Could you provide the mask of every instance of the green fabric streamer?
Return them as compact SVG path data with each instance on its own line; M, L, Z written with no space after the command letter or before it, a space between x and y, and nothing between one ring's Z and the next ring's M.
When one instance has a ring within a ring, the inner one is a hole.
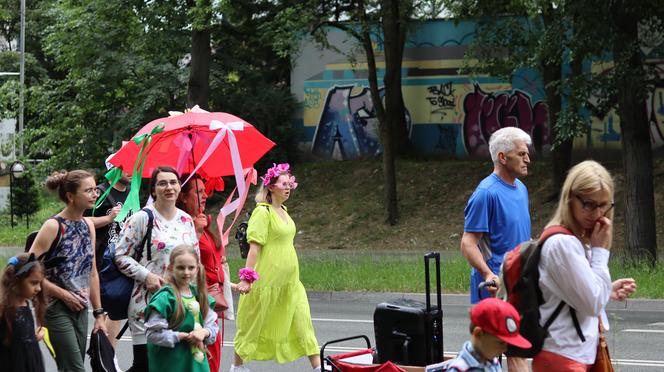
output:
M143 153L151 141L153 136L163 131L165 126L161 125L156 125L149 134L143 134L132 139L138 145L142 143L142 145L135 163L132 174L131 186L130 191L126 199L120 212L114 220L117 222L122 222L130 212L136 212L140 210L139 192L142 178L143 169L147 155L147 153Z
M105 178L109 181L109 186L106 190L98 199L93 210L92 216L94 216L95 211L103 202L111 191L113 187L119 180L122 176L122 169L114 167L105 174Z

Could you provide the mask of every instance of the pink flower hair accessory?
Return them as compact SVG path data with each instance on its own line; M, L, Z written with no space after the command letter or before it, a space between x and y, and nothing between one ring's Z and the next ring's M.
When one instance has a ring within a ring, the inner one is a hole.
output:
M263 184L265 187L269 186L272 180L279 177L283 173L290 174L289 169L290 171L290 164L286 163L277 164L273 163L273 167L269 168L266 173L265 176L261 177ZM298 184L294 176L290 175L289 180L290 185L291 189L297 188Z
M250 268L241 268L238 273L240 280L244 281L251 284L259 279L259 275L257 272Z

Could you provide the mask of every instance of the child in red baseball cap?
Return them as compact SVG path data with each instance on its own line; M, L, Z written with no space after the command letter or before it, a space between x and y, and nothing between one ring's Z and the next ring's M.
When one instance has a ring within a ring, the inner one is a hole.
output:
M531 343L519 334L520 316L514 307L507 302L494 298L487 298L473 306L470 312L471 322L470 326L471 340L465 343L456 358L442 363L440 371L485 371L498 372L502 370L498 357L507 350L507 345L509 344L523 348L531 348Z

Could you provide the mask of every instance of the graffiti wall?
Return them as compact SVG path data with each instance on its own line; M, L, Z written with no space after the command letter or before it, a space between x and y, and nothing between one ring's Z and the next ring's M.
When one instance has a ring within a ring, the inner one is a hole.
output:
M549 113L541 78L538 72L531 70L518 70L508 81L488 76L468 76L461 72L464 53L473 36L474 24L470 22L432 21L422 23L420 27L409 35L404 54L402 76L402 90L407 112L406 118L410 140L421 153L436 155L448 155L460 158L471 156L488 156L488 139L495 130L507 126L517 126L532 135L535 152L547 152L551 146L549 135ZM304 149L324 158L351 159L381 152L376 115L368 89L366 62L352 64L342 55L316 49L312 44L305 44L292 74L292 90L302 103L302 112L296 123L303 132L302 142ZM574 147L596 149L620 148L620 126L618 115L612 111L601 117L589 115L589 124L586 136L576 140ZM654 146L664 146L664 87L659 87L649 96L648 109ZM331 30L329 36L331 44L348 51L353 45L341 31ZM378 44L377 60L378 78L381 82L384 65ZM608 68L600 64L587 67L594 70ZM652 50L662 50L663 45Z

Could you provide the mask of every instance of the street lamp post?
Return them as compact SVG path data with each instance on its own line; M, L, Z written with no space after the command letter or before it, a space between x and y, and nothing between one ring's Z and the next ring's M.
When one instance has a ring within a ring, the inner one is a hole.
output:
M20 161L16 161L11 164L9 175L10 179L10 212L11 226L13 229L15 224L14 221L13 195L13 189L14 179L20 179L24 174L25 170L25 166Z

